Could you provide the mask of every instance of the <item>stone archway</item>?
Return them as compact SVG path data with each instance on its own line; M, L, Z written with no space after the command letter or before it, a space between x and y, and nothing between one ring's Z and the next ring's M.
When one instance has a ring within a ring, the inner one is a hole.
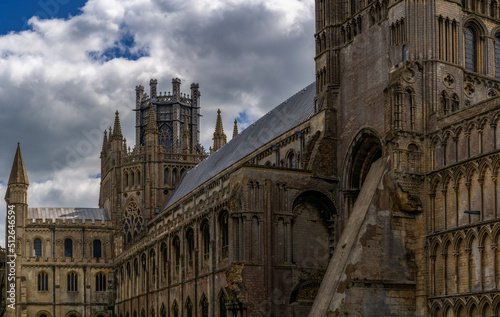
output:
M358 133L351 143L345 159L343 182L343 188L345 203L348 214L349 215L360 191L372 164L383 156L383 150L381 138L377 132L369 128L365 128Z

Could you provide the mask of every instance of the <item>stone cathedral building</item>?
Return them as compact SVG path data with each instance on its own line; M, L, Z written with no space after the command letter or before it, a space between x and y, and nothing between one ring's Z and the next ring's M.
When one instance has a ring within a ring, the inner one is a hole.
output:
M189 96L181 93L181 80L173 79L171 93L157 93L157 80L151 80L148 95L143 86L136 87L136 143L131 150L122 135L118 112L112 129L105 133L101 155L101 185L98 209L27 207L26 195L29 182L19 147L15 157L5 201L16 209L16 311L7 309L7 316L64 317L227 316L500 316L500 198L497 177L500 166L500 97L500 6L495 0L432 1L400 0L316 0L316 82L296 93L239 134L236 126L228 143L219 110L211 149L207 152L199 143L200 92L198 84L192 84Z

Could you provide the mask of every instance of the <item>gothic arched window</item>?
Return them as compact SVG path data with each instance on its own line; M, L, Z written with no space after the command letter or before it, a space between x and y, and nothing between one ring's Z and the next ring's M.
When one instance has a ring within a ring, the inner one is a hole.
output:
M131 241L133 237L137 236L142 229L144 221L137 204L133 199L128 203L125 213L123 223L123 227L126 237L127 243Z
M193 306L190 298L188 296L188 299L187 299L185 307L186 307L186 317L193 317Z
M173 317L179 317L179 310L177 304L177 303L175 300L172 306L172 311Z
M219 297L219 317L227 317L226 302L227 301L226 298L225 294L221 291L221 293Z
M220 238L221 252L221 257L223 258L227 258L228 254L229 237L228 222L228 215L227 211L223 211L220 216L219 219Z
M164 184L167 185L169 184L169 170L170 169L166 168L164 170Z
M495 76L496 78L500 78L500 35L497 35L495 38L495 45L494 49L495 61Z
M201 227L203 251L203 258L204 264L208 263L210 248L210 231L209 222L205 219L202 223Z
M174 262L175 268L174 266L175 273L177 273L179 272L180 264L180 240L178 236L175 236L172 243L173 247L174 257Z
M475 29L471 26L467 26L465 29L465 39L464 43L465 47L465 68L470 71L476 72L478 71L477 62L477 33Z
M38 238L34 240L33 244L34 256L37 257L41 257L42 255L42 243L41 239Z
M209 315L209 304L207 299L204 293L200 302L201 310L201 316L204 317L208 317Z
M189 228L187 231L186 235L187 245L187 255L188 265L191 269L193 265L194 255L194 232L192 228Z

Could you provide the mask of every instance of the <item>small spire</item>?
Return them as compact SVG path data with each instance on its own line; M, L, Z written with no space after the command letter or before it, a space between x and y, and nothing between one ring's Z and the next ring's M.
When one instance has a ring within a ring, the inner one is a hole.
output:
M147 124L145 133L148 134L148 133L159 134L159 132L155 117L154 107L153 103L150 103L150 107L148 117L148 122Z
M108 140L107 142L107 132L105 129L104 134L102 149L102 151L103 153L106 149Z
M112 132L114 132L112 136L110 136L110 139L122 139L123 135L122 136L120 121L119 117L119 113L117 110L115 113L115 118L113 130L115 130Z
M216 126L215 131L213 135L213 139L214 143L213 144L213 148L210 153L212 153L216 151L227 143L227 138L224 132L222 124L221 113L220 109L218 109L217 114Z
M11 172L9 179L8 185L15 184L20 184L29 185L29 183L22 156L19 142L17 148L15 155L14 160L12 167Z
M216 126L215 133L219 134L223 134L224 133L222 123L221 116L221 112L219 108L217 112Z
M237 120L235 118L234 123L233 134L233 138L239 133L238 130Z

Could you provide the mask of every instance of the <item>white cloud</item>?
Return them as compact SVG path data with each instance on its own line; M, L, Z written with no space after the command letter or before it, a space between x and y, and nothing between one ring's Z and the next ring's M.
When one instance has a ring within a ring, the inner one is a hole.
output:
M199 82L201 91L202 121L201 142L207 149L211 144L217 108L221 108L225 130L230 138L234 119L241 113L251 121L256 119L314 80L314 46L313 33L314 1L284 0L170 0L89 0L83 8L81 14L67 19L29 19L30 30L0 36L0 101L2 105L0 124L3 128L0 144L4 150L0 155L3 163L0 167L0 191L5 189L17 141L20 141L30 181L29 202L31 206L97 206L99 180L91 177L99 173L99 158L100 146L93 144L89 152L79 156L78 164L67 165L69 152L88 140L83 131L103 131L101 124L104 118L110 126L116 108L121 112L122 130L131 147L135 139L134 123L135 86L142 85L149 91L149 78L157 78L159 91L171 91L171 78L179 77L183 80L182 91L188 94L190 82ZM68 167L54 170L54 161Z

